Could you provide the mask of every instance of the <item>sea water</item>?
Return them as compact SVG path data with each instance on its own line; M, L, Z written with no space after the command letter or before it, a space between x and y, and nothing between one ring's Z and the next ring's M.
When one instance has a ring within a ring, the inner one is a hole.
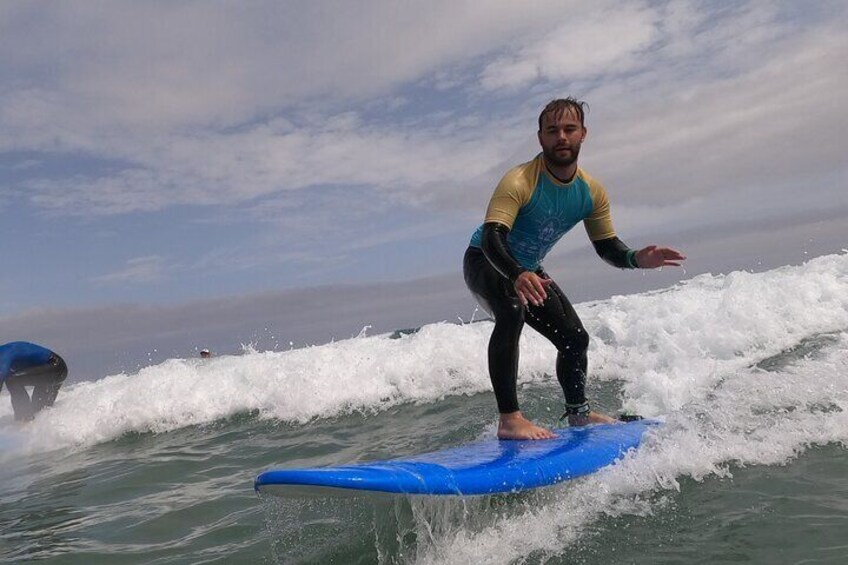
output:
M491 497L402 497L359 495L347 498L259 498L252 489L254 476L268 468L326 465L404 456L448 447L495 435L494 403L485 366L491 322L428 325L415 332L368 336L290 351L256 352L210 359L175 359L143 370L63 387L56 405L25 426L14 424L7 393L0 397L0 562L91 563L670 563L846 563L848 556L848 253L761 273L698 276L672 288L577 305L591 338L588 394L597 410L630 410L666 421L620 462L591 476L536 491ZM520 393L523 411L543 425L556 426L563 406L554 374L555 350L529 328L521 338Z

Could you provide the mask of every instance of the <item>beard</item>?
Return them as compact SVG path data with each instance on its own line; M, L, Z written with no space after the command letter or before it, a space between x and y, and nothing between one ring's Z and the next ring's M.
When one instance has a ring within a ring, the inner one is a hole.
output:
M551 165L558 167L566 167L570 166L576 162L578 158L581 146L579 143L570 147L571 150L569 156L565 157L558 155L556 151L556 147L543 147L543 154L546 161Z

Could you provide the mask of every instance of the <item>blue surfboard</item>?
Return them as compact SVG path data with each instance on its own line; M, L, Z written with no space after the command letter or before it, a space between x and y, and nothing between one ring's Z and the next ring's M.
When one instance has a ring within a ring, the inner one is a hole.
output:
M255 488L258 493L280 496L336 496L365 491L417 495L484 495L515 492L554 484L591 473L616 461L629 450L638 446L646 430L659 423L650 419L633 422L587 426L554 430L558 438L547 440L502 441L493 439L408 458L320 468L276 469L262 473L255 479Z

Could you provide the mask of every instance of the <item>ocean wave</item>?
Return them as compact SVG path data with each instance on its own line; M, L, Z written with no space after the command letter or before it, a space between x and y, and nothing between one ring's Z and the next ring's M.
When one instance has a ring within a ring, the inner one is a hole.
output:
M30 425L18 428L12 424L9 403L0 403L0 441L31 452L97 444L134 432L159 433L252 412L261 418L282 420L297 425L354 411L376 412L407 402L430 403L450 395L473 394L491 390L486 367L486 352L491 322L461 325L446 323L427 325L417 331L356 338L284 352L256 352L210 359L173 359L132 374L113 375L97 381L64 387L54 408L42 412ZM622 380L625 407L650 415L671 415L710 396L727 378L814 336L848 329L848 254L819 257L801 266L789 266L762 273L735 272L727 275L702 275L667 289L577 305L577 310L592 338L590 353L590 378ZM530 329L521 338L520 382L541 382L554 373L554 347Z

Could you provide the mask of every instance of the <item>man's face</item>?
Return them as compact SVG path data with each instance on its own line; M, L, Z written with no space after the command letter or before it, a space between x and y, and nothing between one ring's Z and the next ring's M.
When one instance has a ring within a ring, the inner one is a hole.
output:
M561 167L567 167L575 163L579 155L582 142L586 134L586 129L581 124L579 118L575 112L569 109L557 116L553 113L544 114L542 121L542 129L538 133L538 138L545 158L550 165Z

